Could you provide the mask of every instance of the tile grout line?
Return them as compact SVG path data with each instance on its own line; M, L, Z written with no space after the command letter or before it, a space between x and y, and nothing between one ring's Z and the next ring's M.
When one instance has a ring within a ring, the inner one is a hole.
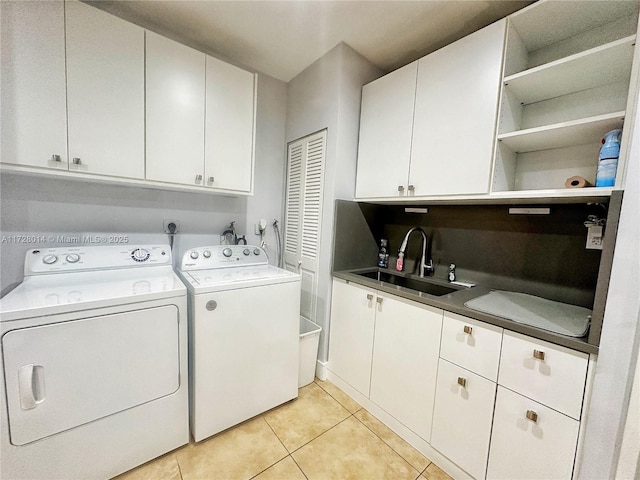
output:
M431 460L426 457L424 457L428 460L428 464L422 472L419 470L407 459L391 445L386 441L372 429L361 420L357 417L356 417L354 412L353 416L366 428L388 447L408 464L412 468L418 473L418 478L422 475L428 466L432 463ZM364 410L372 416L374 416L363 407L357 411ZM400 440L404 441L400 436ZM391 432L396 435L394 431ZM412 448L411 445L407 444Z
M418 450L418 453L424 457L428 462L425 468L421 471L416 468L399 452L395 449L374 431L358 418L355 414L362 410L363 410L373 416L364 406L359 406L361 407L350 415L353 416L363 425L393 451L418 472L418 477L423 476L429 466L433 463L430 459L423 455ZM345 405L343 404L319 383L314 380L314 383L320 387L324 391L342 406L349 411ZM334 385L339 390L345 395L348 395ZM390 431L395 435L397 436L396 432ZM398 436L401 441L406 441ZM412 449L414 447L407 443ZM355 404L359 404L353 400Z

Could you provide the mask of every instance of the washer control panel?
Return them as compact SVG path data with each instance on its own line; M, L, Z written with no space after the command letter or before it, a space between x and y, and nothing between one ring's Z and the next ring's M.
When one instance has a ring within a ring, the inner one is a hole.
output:
M261 247L246 245L216 245L214 246L193 248L184 254L181 264L181 271L221 268L236 266L243 266L268 264L268 258L266 253Z
M26 254L25 260L24 275L31 275L78 271L98 270L122 268L133 268L151 265L172 265L171 251L169 245L153 245L125 246L120 245L116 246L82 246L47 248L29 250Z

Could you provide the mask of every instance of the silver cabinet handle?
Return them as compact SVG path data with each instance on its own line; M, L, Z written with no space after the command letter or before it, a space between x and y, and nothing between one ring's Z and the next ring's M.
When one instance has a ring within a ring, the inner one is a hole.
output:
M61 157L62 156L58 155L55 154L51 156L51 161L52 161L60 163L62 162Z
M414 193L415 190L415 186L413 185L408 185L408 189L410 193Z
M198 173L195 177L195 183L198 184L202 181L203 177L203 175L199 174Z
M373 298L373 294L367 294L366 298L367 298L368 301L371 301Z
M213 185L214 181L214 176L209 176L208 179L208 185Z
M383 298L379 297L377 297L376 301L380 306L383 302Z
M544 351L536 350L534 349L533 353L533 357L536 359L544 361L545 359L545 353Z
M77 157L75 157L72 159L72 163L75 165L80 165L82 163L81 158Z
M530 420L535 423L537 423L538 416L536 412L532 410L527 410L526 414L526 418Z
M458 377L457 382L461 387L466 388L466 384L467 382L466 378L462 377Z
M465 325L463 329L464 333L470 335L472 334L473 328L470 326Z
M402 195L404 191L404 186L400 185L399 185L397 189L400 194Z

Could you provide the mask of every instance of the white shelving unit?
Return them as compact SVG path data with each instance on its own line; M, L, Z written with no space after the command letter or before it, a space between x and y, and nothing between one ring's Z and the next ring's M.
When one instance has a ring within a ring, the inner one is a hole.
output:
M520 196L521 192L527 197L542 194L553 197L601 195L601 189L565 190L565 179L578 174L594 184L602 136L610 130L624 127L638 22L638 2L620 1L567 2L542 1L511 15L508 33L492 187L491 195ZM623 188L622 167L625 158L621 155L615 189ZM623 136L624 143L630 132Z

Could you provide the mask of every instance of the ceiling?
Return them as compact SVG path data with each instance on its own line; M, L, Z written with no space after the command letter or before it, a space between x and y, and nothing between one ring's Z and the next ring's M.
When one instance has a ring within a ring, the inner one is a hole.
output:
M481 28L531 3L531 0L367 0L260 0L84 0L95 6L141 26L239 66L264 73L283 81L287 82L339 43L344 42L383 70L391 71Z

